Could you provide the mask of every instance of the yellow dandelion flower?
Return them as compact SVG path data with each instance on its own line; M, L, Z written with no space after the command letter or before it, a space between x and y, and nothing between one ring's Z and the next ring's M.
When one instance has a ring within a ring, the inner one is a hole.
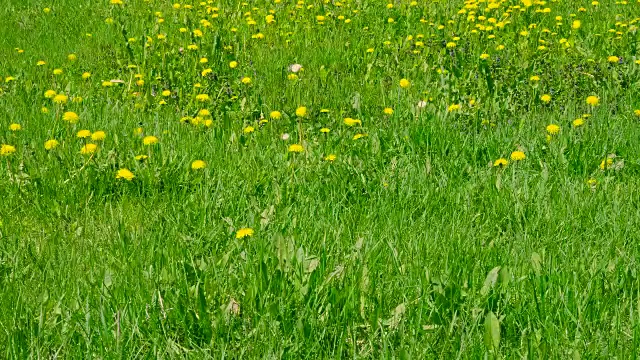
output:
M77 132L77 137L80 138L87 138L91 136L91 132L88 130L81 130Z
M510 157L512 161L521 161L527 158L524 152L520 151L515 151L511 153Z
M139 161L143 161L149 158L148 157L148 156L143 154L141 155L139 155L135 156L135 160Z
M200 94L196 95L196 100L200 102L205 102L210 100L210 98L208 94Z
M66 95L62 94L58 94L53 97L53 102L57 104L65 104L68 102L68 98Z
M334 161L337 159L337 155L333 154L330 154L325 157L324 158L325 161L333 162Z
M288 149L289 152L300 153L304 152L304 149L302 145L298 144L293 144L289 146Z
M65 112L62 117L63 120L73 124L77 123L79 119L79 116L74 112Z
M280 119L282 116L281 112L279 111L271 111L270 114L270 118L276 120Z
M240 228L236 233L236 239L242 239L246 237L252 237L254 234L254 230L250 228Z
M123 179L128 181L132 181L135 177L135 176L129 169L123 168L121 169L119 169L116 174L116 179Z
M159 139L157 137L153 136L150 135L143 138L143 144L146 145L153 145L158 143L159 141Z
M551 135L557 135L560 131L561 130L560 126L559 126L555 124L551 124L546 127L546 131Z
M385 109L384 107L383 113L387 115L392 115L394 111L392 108L388 107L386 107Z
M55 97L57 93L53 90L48 90L44 92L44 97L50 99Z
M21 125L16 123L12 123L11 125L10 123L9 129L14 132L19 131L22 129Z
M604 170L611 167L612 166L614 161L613 158L608 157L607 159L602 161L599 167L602 170Z
M63 70L61 69L54 69L53 72L54 75L61 75L63 72Z
M326 134L330 132L330 129L325 127L323 128L322 129L321 127L320 132Z
M247 126L243 129L243 133L246 134L250 134L254 132L255 130L253 126Z
M91 134L91 139L94 141L103 141L106 137L106 133L103 131L97 131Z
M495 160L493 164L494 167L506 167L508 164L508 160L504 158L500 158L496 160Z
M206 168L207 165L205 161L201 160L196 160L192 162L191 167L194 170L198 170Z
M241 80L241 82L246 85L252 84L251 83L252 81L250 77L243 77Z
M609 56L607 59L608 62L611 63L618 63L620 59L618 58L620 57L614 56Z
M52 150L56 148L59 144L59 142L58 141L54 139L49 139L51 140L47 140L44 144L44 148L47 150Z
M238 62L236 61L232 61L229 63L229 67L232 69L233 69L237 68L238 64Z
M575 129L576 128L580 127L584 125L584 122L583 118L578 118L574 120L573 119L572 125Z
M97 149L97 145L93 143L88 143L81 148L81 154L93 154Z
M545 103L549 103L551 100L551 96L549 94L545 94L540 97L540 100Z
M343 121L345 125L353 127L353 126L360 125L362 124L361 120L347 117Z
M303 106L301 106L297 108L295 112L296 116L301 117L301 118L306 116L307 114L307 108Z
M600 100L597 96L593 96L593 95L586 98L586 102L587 104L592 106L596 106L599 104Z
M400 88L407 88L411 85L409 80L408 80L404 78L399 81Z
M366 136L366 134L358 133L353 136L352 140L354 140L354 141L362 138Z
M448 112L452 112L457 111L461 109L461 105L459 104L451 104L447 109Z
M4 156L8 156L16 152L16 148L14 146L6 144L2 144L0 147L0 155Z

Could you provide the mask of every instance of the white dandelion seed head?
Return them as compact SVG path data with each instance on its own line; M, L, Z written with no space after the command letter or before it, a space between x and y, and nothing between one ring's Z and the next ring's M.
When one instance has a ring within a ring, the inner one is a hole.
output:
M302 69L302 65L298 64L293 64L289 66L289 71L294 72L292 73L297 73Z

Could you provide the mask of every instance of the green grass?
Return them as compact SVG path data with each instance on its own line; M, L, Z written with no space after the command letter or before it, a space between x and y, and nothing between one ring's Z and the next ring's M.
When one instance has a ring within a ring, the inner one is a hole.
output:
M10 1L0 12L0 144L13 145L17 151L0 159L0 353L4 358L371 358L375 359L532 358L548 359L635 358L639 347L640 278L638 273L640 226L640 130L634 110L640 108L637 3L548 2L519 11L514 0L489 11L482 2L475 14L512 22L500 30L471 32L477 22L468 21L462 1L398 2L389 10L384 2L343 1L341 6L312 0L297 9L295 3L220 1L217 19L195 0L190 9L173 10L171 2L131 0L120 6L86 0ZM81 128L108 134L92 156L79 154L87 140L75 137ZM211 127L180 122L206 108L211 114ZM42 96L47 89L70 96L67 105L56 105ZM287 80L289 64L303 64L298 80ZM72 126L60 118L65 111L77 112L81 120ZM136 174L132 182L115 177L122 167ZM561 125L561 132L547 140L548 124ZM295 116L297 106L307 106L310 115L301 120ZM283 118L262 123L274 109L283 112ZM252 237L235 238L241 227L255 230ZM160 143L145 147L142 137L156 135ZM527 154L522 162L508 159L516 149ZM303 154L286 151L294 142L305 146ZM498 157L510 160L505 169L491 166ZM601 105L592 108L584 99L597 94ZM193 160L205 160L205 170L191 170ZM45 151L45 140L58 139L59 147ZM363 121L352 128L343 123L345 116ZM264 22L269 9L275 10L275 25ZM210 102L197 103L195 94L209 93ZM100 84L113 78L125 83L106 88ZM572 128L572 121L585 115L583 127ZM162 89L172 90L164 105L160 104ZM616 154L610 167L599 166L611 154ZM408 89L398 86L402 77L412 81ZM539 99L544 93L553 95L549 105ZM143 74L144 86L136 85L135 74ZM574 18L583 21L579 29L570 28ZM193 37L193 29L203 29L203 38ZM455 50L444 48L457 35ZM618 65L607 60L614 54L622 59ZM461 104L461 110L448 112L450 104ZM208 29L199 22L204 17L213 24ZM383 115L384 107L393 107L394 115ZM21 124L21 131L10 131L11 123ZM247 25L247 11L258 24ZM321 26L316 19L319 14L328 17ZM251 39L259 31L265 39Z

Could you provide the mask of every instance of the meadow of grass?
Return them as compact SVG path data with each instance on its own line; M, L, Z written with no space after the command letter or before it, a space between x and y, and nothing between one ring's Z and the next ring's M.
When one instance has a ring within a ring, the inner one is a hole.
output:
M0 355L5 358L298 358L451 359L455 358L636 359L640 341L640 246L640 63L637 31L640 1L422 0L418 1L300 0L242 1L78 0L5 0L0 9Z

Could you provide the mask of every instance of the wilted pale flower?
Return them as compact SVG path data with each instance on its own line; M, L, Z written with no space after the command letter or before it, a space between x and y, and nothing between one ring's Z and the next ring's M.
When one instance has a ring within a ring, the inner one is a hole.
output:
M296 73L298 72L302 69L302 65L298 64L293 64L289 66L289 71L294 72L292 73Z

